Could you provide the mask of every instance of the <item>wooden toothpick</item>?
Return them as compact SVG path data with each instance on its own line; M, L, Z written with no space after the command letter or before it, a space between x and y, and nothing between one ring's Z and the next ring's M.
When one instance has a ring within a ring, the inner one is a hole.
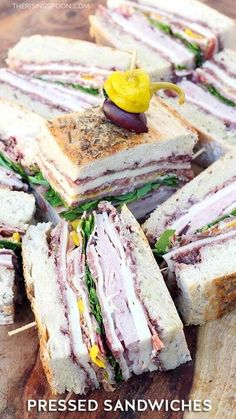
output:
M130 71L132 74L135 68L137 56L137 51L134 51L132 55L131 65L130 67Z
M71 393L68 393L65 399L65 403L67 403L69 401L73 394L73 392L69 392Z
M9 336L12 336L22 332L28 329L32 328L36 326L36 322L35 321L26 325L16 329L9 332L8 333Z
M192 160L194 160L206 150L205 147L203 147L200 149L193 155Z

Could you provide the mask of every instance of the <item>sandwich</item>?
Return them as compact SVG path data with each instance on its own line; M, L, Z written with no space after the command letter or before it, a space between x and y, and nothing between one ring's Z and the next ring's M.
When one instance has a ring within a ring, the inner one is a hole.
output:
M90 42L60 37L50 36L32 35L34 36L22 38L8 53L7 63L9 67L0 69L0 96L16 100L21 104L35 111L47 119L53 118L63 113L83 110L92 106L96 106L102 103L102 88L104 81L112 70L125 70L130 66L131 58L130 54L107 47L102 47Z
M98 43L114 46L118 48L137 52L137 64L148 71L154 79L168 79L176 75L184 74L196 66L201 65L204 60L212 58L215 53L225 47L233 47L236 39L236 33L234 21L196 0L182 0L177 2L157 0L140 0L136 1L114 0L107 0L107 7L100 5L94 15L89 17L91 26L90 33Z
M46 375L53 392L61 394L67 391L80 394L101 386L110 391L118 383L128 380L131 375L151 371L172 369L190 360L190 356L183 332L183 327L147 241L139 225L125 205L119 214L109 203L103 203L96 212L89 216L84 214L81 220L71 224L63 221L53 229L49 222L30 227L23 239L23 261L27 293L34 312L39 334L41 358Z
M0 99L0 165L7 165L7 161L9 161L8 168L19 171L20 175L24 176L24 172L29 174L37 170L36 156L37 154L37 147L36 138L41 135L42 132L45 128L45 120L33 112L11 101L3 99Z
M28 185L24 181L21 176L5 168L0 167L0 325L10 324L14 322L14 301L17 301L19 286L19 269L18 260L21 244L21 240L27 228L32 221L35 210L35 201L33 196L27 193L28 189Z
M186 78L179 81L178 85L184 89L186 97L186 101L184 105L179 107L177 100L166 92L165 99L181 113L199 132L199 147L204 147L205 152L201 154L201 160L199 157L199 162L202 166L206 166L212 163L218 158L231 149L236 143L236 84L235 80L236 74L236 52L229 49L225 49L214 56L214 58L206 62L191 75Z
M169 288L173 293L177 305L185 324L201 324L208 320L217 319L236 305L236 209L236 152L230 152L196 177L153 212L143 226L144 230L158 257L163 257L167 265L167 281Z
M56 194L56 201L58 205L58 194L61 199L60 204L70 208L61 214L70 220L82 215L84 210L88 211L95 208L100 200L105 197L118 207L123 203L134 204L135 212L139 219L152 210L159 203L181 186L192 178L191 162L193 154L193 148L197 141L196 132L174 111L160 99L154 98L146 115L149 129L147 133L137 134L114 124L106 117L101 107L91 109L84 112L71 114L56 118L48 123L48 130L38 140L38 165L42 174Z

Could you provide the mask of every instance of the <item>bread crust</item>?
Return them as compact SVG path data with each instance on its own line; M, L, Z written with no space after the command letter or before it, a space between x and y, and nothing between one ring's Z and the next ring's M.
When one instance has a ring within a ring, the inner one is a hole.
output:
M216 278L212 280L211 284L208 285L206 289L206 295L207 293L209 303L205 311L204 316L204 321L215 319L220 317L233 309L236 305L236 273L233 273L225 275Z
M102 45L106 46L115 48L114 47L112 43L102 30L100 26L97 23L97 21L96 16L90 15L89 18L90 27L89 32L90 36L95 40L95 42L101 45Z
M26 293L31 305L32 310L35 316L35 320L37 325L39 341L40 353L40 357L47 380L52 390L52 394L56 395L58 393L54 387L53 380L53 371L50 365L50 355L47 348L47 344L49 336L48 335L47 329L44 324L40 321L40 317L37 315L37 311L34 302L34 290L33 283L31 275L30 270L26 262L27 258L26 257L26 250L23 245L22 250L23 269L25 281Z

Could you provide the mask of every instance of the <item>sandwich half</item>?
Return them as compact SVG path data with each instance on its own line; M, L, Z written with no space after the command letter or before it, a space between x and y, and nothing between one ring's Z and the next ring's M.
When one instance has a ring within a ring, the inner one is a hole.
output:
M137 62L139 66L147 70L154 79L168 79L177 74L183 74L196 66L201 65L204 60L211 58L217 52L225 47L233 47L236 39L236 30L233 20L195 0L182 0L177 2L157 0L140 0L136 1L114 0L107 0L107 7L100 5L95 15L90 16L91 34L98 43L114 46L121 49L137 51Z
M131 57L129 53L106 47L101 46L85 41L53 36L34 35L30 37L23 37L8 53L7 63L9 68L0 69L0 96L16 100L21 104L35 111L45 118L50 119L63 113L77 111L101 104L103 98L102 89L105 80L112 71L117 70L125 71L130 67Z
M227 153L227 154L199 175L170 198L152 213L148 220L144 223L143 228L149 240L154 246L154 252L163 257L167 264L167 277L168 285L175 295L176 303L185 324L201 324L208 320L216 319L236 306L236 190L236 153Z
M0 167L0 325L9 324L14 323L14 302L17 298L18 290L17 283L19 279L18 264L17 256L21 246L21 240L27 228L32 221L35 211L35 201L33 196L27 193L28 186L21 177L8 169Z
M193 148L197 141L196 132L171 108L159 99L153 100L147 113L149 132L144 134L136 134L115 125L106 118L101 108L95 108L84 112L67 115L56 119L48 123L48 129L45 133L46 137L42 136L38 139L38 165L43 175L56 193L58 193L65 205L71 208L76 217L76 207L79 211L77 215L81 215L81 204L83 210L87 210L96 205L104 196L117 205L134 202L142 200L136 209L140 218L149 212L169 194L192 178L191 162L193 153Z
M165 95L165 99L173 106L198 130L200 139L199 147L204 147L205 152L200 155L199 162L205 167L213 162L236 145L236 52L230 49L226 49L215 55L213 59L205 62L202 67L197 69L194 73L179 81L179 86L185 91L186 101L184 105L180 107L177 100L173 96Z
M40 136L46 125L44 119L33 112L11 101L0 98L0 156L9 161L9 165L13 170L18 168L20 172L22 172L19 167L23 168L26 173L31 173L37 170L36 156L37 154L37 147L36 138ZM0 159L0 166L5 163Z
M71 225L64 221L59 224L53 229L49 223L30 227L23 240L23 261L27 292L32 305L39 331L41 359L50 385L55 393L62 393L66 390L81 394L100 385L109 390L116 384L134 375L149 371L172 369L190 360L190 356L183 332L183 327L147 241L139 225L127 208L123 207L120 214L109 204L103 203L96 212L89 216L84 215L81 220Z

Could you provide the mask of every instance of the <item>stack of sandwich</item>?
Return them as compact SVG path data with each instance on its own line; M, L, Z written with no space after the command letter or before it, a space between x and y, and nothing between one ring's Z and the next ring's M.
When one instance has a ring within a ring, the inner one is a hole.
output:
M215 55L213 59L205 62L202 67L197 69L192 75L178 83L184 90L186 95L186 103L180 108L176 99L167 95L164 98L181 113L199 132L201 142L198 144L205 149L205 153L201 155L201 162L205 167L218 158L228 150L236 145L236 54L234 50L226 49Z
M142 134L136 134L125 129L117 126L107 119L101 108L96 108L80 113L62 116L48 123L48 131L38 139L38 165L44 177L50 185L60 196L63 204L73 208L61 213L68 219L76 218L86 210L96 207L101 198L106 197L113 203L117 205L124 203L132 204L135 215L139 218L143 217L169 196L177 189L192 178L191 162L193 154L193 148L197 141L197 136L194 130L171 108L159 99L153 99L147 114L149 132Z
M109 390L117 383L128 380L130 376L148 371L173 369L191 359L185 340L182 324L147 241L139 225L125 205L119 214L109 203L103 203L96 212L88 216L85 213L81 220L70 224L62 222L53 229L50 223L30 227L23 239L22 250L27 293L32 305L39 331L41 358L48 380L54 393L62 393L66 390L81 394L100 385Z
M152 213L149 219L144 223L143 228L150 242L155 245L154 251L166 261L168 269L167 273L169 286L172 291L185 324L199 324L219 317L236 306L236 186L236 153L227 154L203 172L169 199Z
M107 7L100 5L95 15L90 17L91 33L98 43L132 51L136 50L138 54L138 66L146 69L154 79L168 79L173 76L186 74L193 68L202 64L205 59L209 59L218 51L226 47L233 47L236 39L236 33L234 21L196 0L180 0L176 1L170 0L139 0L135 1L115 0L107 0Z
M28 193L28 186L21 177L8 169L0 166L0 325L13 323L14 319L14 302L17 292L17 286L16 286L18 271L18 264L17 257L21 244L21 240L27 228L32 221L35 210L35 201L33 196Z
M9 99L16 101L48 119L67 112L79 111L102 103L102 88L104 81L112 70L125 70L129 68L131 60L130 54L110 48L97 45L89 42L58 37L36 35L26 38L22 38L16 46L9 51L7 61L9 68L0 68L0 96Z

